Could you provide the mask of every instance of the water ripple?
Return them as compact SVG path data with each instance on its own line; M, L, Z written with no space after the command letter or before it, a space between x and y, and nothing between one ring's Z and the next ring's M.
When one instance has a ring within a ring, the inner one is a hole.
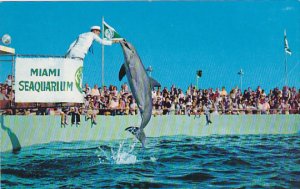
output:
M200 172L194 172L196 173L191 173L179 176L170 176L166 178L171 179L187 181L196 182L201 182L213 179L214 177L215 179L215 177L209 174Z
M236 157L232 157L227 160L225 161L224 162L225 165L236 166L251 166L251 163L240 158Z

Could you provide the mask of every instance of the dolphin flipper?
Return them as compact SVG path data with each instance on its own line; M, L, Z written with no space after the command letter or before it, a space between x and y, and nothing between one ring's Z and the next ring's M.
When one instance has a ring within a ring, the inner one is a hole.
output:
M150 77L149 77L151 85L151 87L161 87L161 84L154 79Z
M123 63L120 69L119 74L119 80L120 82L125 75L126 75L126 71L125 64Z

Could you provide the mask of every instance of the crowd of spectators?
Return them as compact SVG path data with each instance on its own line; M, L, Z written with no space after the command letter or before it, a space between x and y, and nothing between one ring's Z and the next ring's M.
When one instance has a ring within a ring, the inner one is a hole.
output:
M212 114L218 115L225 114L239 115L246 114L300 114L300 89L284 86L281 90L277 87L267 92L259 86L255 89L248 88L242 91L237 87L227 91L225 87L215 89L201 89L197 90L195 86L189 86L185 92L173 84L169 90L167 87L159 88L154 88L152 92L153 106L153 115L164 115L168 114L177 115L199 115L204 114L205 109L208 108ZM93 119L97 115L134 115L138 114L138 106L129 89L128 85L124 83L119 90L114 85L99 87L96 83L92 88L87 84L83 87L84 103L75 105L75 110L69 107L58 103L48 107L46 105L43 109L38 107L34 108L29 108L18 106L11 106L14 102L13 78L10 74L4 83L0 83L0 92L1 114L58 114L62 111L67 113L76 111L80 114L90 115ZM5 104L4 102L10 102Z

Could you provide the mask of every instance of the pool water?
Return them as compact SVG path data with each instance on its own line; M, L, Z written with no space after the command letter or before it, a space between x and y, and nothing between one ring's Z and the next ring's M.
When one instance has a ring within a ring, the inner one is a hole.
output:
M105 142L101 141L86 141L66 143L62 142L56 142L26 147L17 153L1 153L1 188L218 188L222 187L229 188L300 188L300 144L299 135L248 135L226 136L212 135L214 136L196 137L182 136L170 137L148 138L146 148L142 148L140 143L132 139Z

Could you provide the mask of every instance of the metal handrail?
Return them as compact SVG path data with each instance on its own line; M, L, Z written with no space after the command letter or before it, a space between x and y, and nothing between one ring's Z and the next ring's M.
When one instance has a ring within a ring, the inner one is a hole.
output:
M1 54L0 57L46 57L61 58L65 58L65 56L63 55L54 55L38 54L12 54L14 55L10 54Z
M57 108L68 107L72 107L74 106L79 107L83 105L82 103L50 103L47 107L47 103L28 103L27 102L28 106L16 106L16 104L15 104L12 106L10 106L2 107L0 110L9 110L7 109L16 110L27 109L46 108ZM300 114L299 109L293 109L289 108L291 109L270 109L266 110L256 109L219 109L216 111L232 111L230 112L234 111L238 112L239 111L244 111L246 112L251 111L253 114L253 111L260 112L265 111L267 112L276 111L280 112L285 111L295 111L299 112L295 114ZM104 111L110 111L121 110L125 110L127 109L117 108L114 109L110 108L98 108L95 110ZM213 108L209 110L211 111L216 110ZM174 110L169 110L172 111L176 111L176 109L172 109ZM202 111L197 111L197 113L200 112L204 112ZM186 109L179 109L181 111ZM18 103L21 104L27 104L25 103ZM193 109L191 109L191 112L193 112ZM163 110L167 110L165 109L160 109Z
M19 57L44 57L59 58L65 58L65 56L57 55L49 55L35 54L17 54L14 56Z

